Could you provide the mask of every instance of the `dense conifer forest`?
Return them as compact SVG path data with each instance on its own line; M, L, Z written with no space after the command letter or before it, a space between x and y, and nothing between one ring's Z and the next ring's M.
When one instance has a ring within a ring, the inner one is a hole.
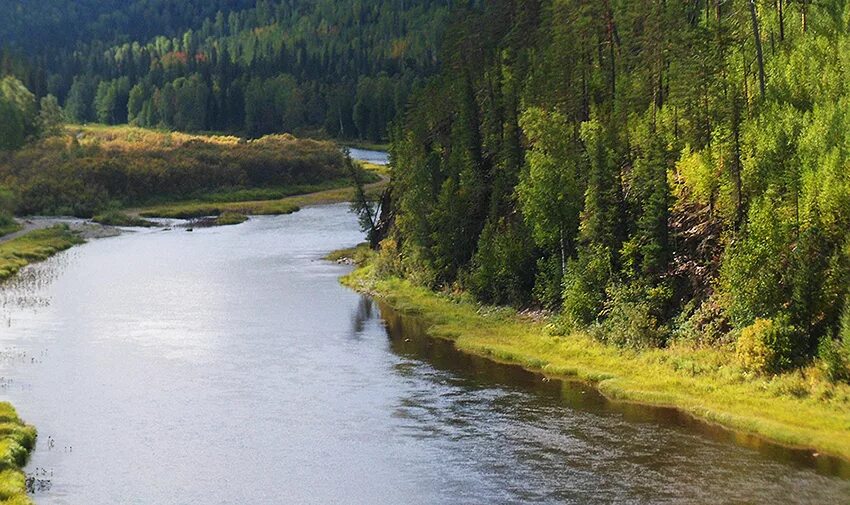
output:
M469 291L485 303L546 307L560 315L553 331L587 330L608 343L631 348L663 347L678 342L735 349L742 365L756 372L774 372L809 363L816 356L830 378L846 379L850 338L850 211L848 55L850 7L842 0L819 2L777 0L687 1L494 0L454 16L443 45L441 73L412 97L410 109L393 133L393 229L383 243L381 268L434 288Z
M38 97L55 95L71 121L160 127L185 131L227 131L254 136L282 132L321 132L338 137L383 141L389 123L406 103L409 93L437 69L439 41L450 14L449 4L430 0L252 1L135 0L130 2L98 1L45 1L40 9L29 8L26 2L12 2L13 15L0 20L0 72L16 75Z

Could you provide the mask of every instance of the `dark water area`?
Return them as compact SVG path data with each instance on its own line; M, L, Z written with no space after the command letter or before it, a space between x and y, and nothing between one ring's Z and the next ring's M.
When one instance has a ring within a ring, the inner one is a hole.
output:
M669 411L610 403L584 383L541 380L541 376L459 353L447 342L426 338L422 325L339 285L338 278L349 268L321 260L326 252L361 242L356 220L344 204L309 208L288 216L254 218L239 226L182 231L147 230L90 242L33 267L0 289L0 397L13 402L25 419L39 427L39 443L27 470L47 483L34 497L39 504L307 504L680 503L849 503L850 482L836 475L842 469L809 461L799 453L732 437Z

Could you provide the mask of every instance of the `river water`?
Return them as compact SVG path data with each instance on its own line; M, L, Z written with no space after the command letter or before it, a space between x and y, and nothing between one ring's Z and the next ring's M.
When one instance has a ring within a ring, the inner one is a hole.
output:
M148 230L90 242L30 268L0 289L0 373L3 399L12 401L25 419L39 427L39 441L27 470L42 480L45 488L35 494L38 504L298 504L697 503L848 503L850 482L834 475L842 469L822 463L820 469L795 453L771 447L744 447L666 411L609 404L586 385L543 380L534 374L458 354L449 343L427 339L416 321L404 318L337 283L348 268L321 260L325 253L363 240L345 204L308 208L288 216L254 218L239 226L181 231Z

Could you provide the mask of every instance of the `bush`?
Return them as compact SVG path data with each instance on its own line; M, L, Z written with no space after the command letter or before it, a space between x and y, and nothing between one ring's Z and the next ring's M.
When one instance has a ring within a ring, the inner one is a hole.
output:
M532 294L534 301L538 303L547 309L552 310L556 310L561 306L563 291L564 291L561 259L559 254L554 254L547 257L541 258L537 261L537 272L533 289Z
M790 301L788 266L793 236L790 229L777 206L775 195L768 195L752 204L749 214L749 222L743 234L730 244L725 253L720 272L719 287L725 298L725 307L732 323L739 329L753 323L756 318L768 318L780 312Z
M603 309L606 297L606 291L611 277L612 267L611 256L607 248L600 246L596 246L581 251L577 259L569 261L564 278L563 311L563 318L568 325L577 326L584 326L598 320L599 316Z
M818 348L818 362L821 368L829 380L834 382L847 380L850 376L850 365L847 350L841 341L832 338L832 335L827 335L822 338Z
M380 243L375 262L376 274L380 277L387 277L396 276L400 277L404 275L404 271L401 258L401 252L399 251L398 244L394 238L386 238Z
M791 363L791 358L793 354L793 338L796 330L788 321L788 317L783 315L772 320L759 318L751 325L742 330L736 344L736 356L741 366L750 371L758 373L775 373L787 368Z
M666 343L669 335L669 329L661 323L664 310L671 296L671 290L666 286L647 286L636 283L632 284L614 286L609 290L604 312L607 318L596 330L596 336L601 340L618 346L638 349L663 347Z
M850 295L845 302L843 310L840 317L839 330L838 338L846 349L850 352Z
M690 316L683 311L676 333L676 337L698 346L712 346L723 342L728 339L732 328L725 312L715 297L705 300Z
M471 291L478 299L487 303L518 306L526 304L529 300L533 288L534 270L535 266L531 252L533 245L527 229L521 220L502 219L497 222L488 221L481 234L477 251L473 259L473 266L469 280Z

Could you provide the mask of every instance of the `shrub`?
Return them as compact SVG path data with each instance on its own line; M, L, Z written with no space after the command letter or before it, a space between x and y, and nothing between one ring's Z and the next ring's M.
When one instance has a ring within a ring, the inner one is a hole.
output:
M612 267L611 256L607 248L600 246L595 246L581 251L577 259L569 261L564 278L563 311L563 317L566 323L575 326L585 326L597 320L604 307L606 292L611 277Z
M534 267L531 251L533 245L527 229L521 220L502 219L497 222L488 221L481 234L477 251L473 259L473 266L469 280L471 291L478 299L487 303L519 306L528 302L533 287Z
M537 272L534 285L532 292L533 299L544 307L551 310L556 310L560 307L564 288L563 283L562 268L560 255L554 254L547 257L541 258L537 261Z
M839 330L838 337L847 351L850 352L850 295L845 302L843 310L840 317Z
M637 348L657 348L665 345L669 334L669 329L661 323L664 310L671 296L671 290L666 286L649 286L635 283L614 286L608 290L608 299L605 304L605 320L595 331L597 338L620 347Z
M829 334L822 338L818 347L818 363L828 379L834 382L846 380L850 377L850 365L846 348L841 341L835 339Z
M736 344L736 355L741 366L750 371L758 373L775 373L787 368L791 363L793 337L796 330L788 321L788 317L783 315L772 320L759 318L751 325L742 330Z
M711 346L723 342L728 339L732 328L725 312L715 297L706 300L691 314L682 313L681 322L677 329L676 337L689 342L698 346Z
M401 256L396 240L392 238L386 238L380 244L375 263L376 267L376 273L379 277L396 276L401 276L404 274Z

